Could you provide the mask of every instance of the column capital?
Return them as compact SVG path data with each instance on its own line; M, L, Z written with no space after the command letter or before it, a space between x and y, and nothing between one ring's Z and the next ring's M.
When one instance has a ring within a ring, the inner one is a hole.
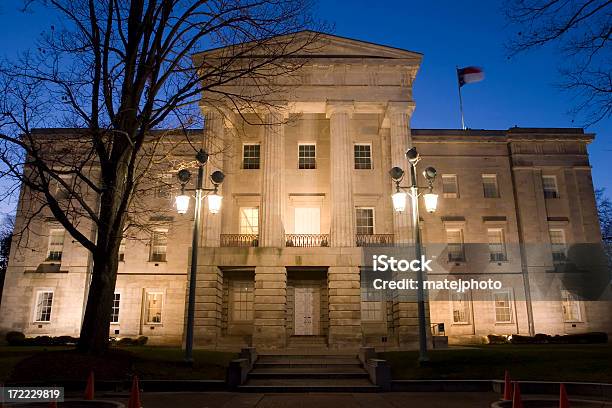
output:
M391 116L395 114L407 114L410 118L415 108L415 104L414 101L389 101L385 110L383 118L381 125L381 128L391 128Z
M399 113L407 113L411 115L415 109L415 105L414 101L389 101L387 105L386 114Z
M355 110L355 106L354 101L336 101L328 100L326 103L326 118L330 118L332 114L339 113L348 113L351 117Z

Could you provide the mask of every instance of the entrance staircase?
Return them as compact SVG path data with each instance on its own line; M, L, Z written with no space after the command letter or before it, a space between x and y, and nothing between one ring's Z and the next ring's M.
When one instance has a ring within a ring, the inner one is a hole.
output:
M239 387L239 391L250 392L324 392L328 391L339 392L378 392L379 387L371 383L367 372L356 354L324 354L307 354L259 355L247 377L247 381Z

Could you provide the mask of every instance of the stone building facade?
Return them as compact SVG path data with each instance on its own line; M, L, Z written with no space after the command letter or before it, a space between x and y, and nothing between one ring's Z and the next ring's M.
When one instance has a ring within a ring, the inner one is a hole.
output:
M423 238L435 266L430 279L494 278L503 282L503 289L479 294L430 291L427 318L433 335L447 334L451 343L477 342L489 334L567 333L593 331L612 332L609 302L582 298L563 286L563 279L546 280L564 262L574 246L597 247L601 241L587 149L594 136L579 129L545 129L471 130L411 129L410 122L415 106L411 90L423 55L417 53L323 34L316 58L300 70L300 82L263 110L237 114L224 106L202 104L207 126L202 132L212 156L206 170L222 169L227 177L221 188L223 207L219 214L204 213L196 292L195 339L197 347L234 348L245 345L272 349L323 343L334 349L368 344L383 347L413 347L417 340L417 307L414 301L398 298L384 298L362 283L363 270L368 267L364 252L377 246L410 244L412 237L408 212L394 213L391 198L395 188L387 172L392 166L409 167L404 152L413 145L421 152L421 167L434 166L439 172L433 188L440 196L436 213L421 212ZM21 330L28 335L78 335L91 263L86 250L76 243L48 216L33 225L36 232L29 241L13 247L0 312L0 331ZM111 329L111 336L147 335L153 344L180 344L183 336L192 213L164 217L164 224L146 236L124 241ZM150 199L169 208L179 185L172 173L164 181L175 188ZM28 199L25 189L21 194L20 209ZM70 130L39 130L42 135Z

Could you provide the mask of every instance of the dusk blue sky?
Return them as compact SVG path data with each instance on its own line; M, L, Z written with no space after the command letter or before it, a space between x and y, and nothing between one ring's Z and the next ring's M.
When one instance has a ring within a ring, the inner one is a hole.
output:
M554 47L542 49L507 60L504 44L511 34L504 20L500 1L374 1L368 0L334 1L326 0L317 5L318 16L335 25L333 34L421 52L425 56L414 87L416 107L412 122L412 128L459 128L460 124L455 66L477 65L484 67L486 76L483 82L467 85L463 89L465 118L468 128L505 129L516 125L526 127L571 127L580 125L580 117L574 122L568 112L572 105L571 96L555 86L560 80L557 69L560 60ZM38 13L23 15L16 11L22 0L6 0L1 3L0 26L0 55L9 57L32 46L33 42L40 32L51 24L48 15ZM609 119L587 129L597 134L597 139L589 148L595 188L605 187L612 196L612 162L609 158L612 150L612 121ZM0 205L0 211L8 211L8 207Z

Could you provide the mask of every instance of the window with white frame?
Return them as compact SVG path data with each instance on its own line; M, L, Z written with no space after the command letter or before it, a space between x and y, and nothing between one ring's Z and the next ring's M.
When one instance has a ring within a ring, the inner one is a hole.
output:
M354 144L354 169L372 169L371 144Z
M162 323L163 301L163 293L161 292L147 291L145 295L145 324L158 324Z
M361 312L361 317L362 321L380 321L384 319L384 303L382 297L382 291L372 288L374 287L362 287Z
M374 235L374 208L367 208L357 207L356 210L356 234L365 235Z
M49 231L47 256L46 261L61 261L63 252L64 240L65 234L65 230L61 228L51 228Z
M249 321L253 320L254 290L254 283L251 281L233 281L231 289L231 315L233 321Z
M242 207L239 209L240 213L240 234L249 234L256 235L258 234L259 208L257 207Z
M110 322L113 323L118 323L119 321L119 317L120 305L121 297L120 293L114 293L112 306L111 309L111 315Z
M51 316L53 300L54 291L38 291L36 297L35 309L34 314L34 322L51 322Z
M493 293L495 313L495 323L512 323L512 306L511 295L509 291L501 291L499 292L495 292Z
M566 244L565 233L563 229L550 229L549 232L553 262L562 262L566 260L567 245Z
M485 198L499 198L499 191L497 178L497 174L482 174L483 193Z
M126 240L125 238L124 238L122 238L120 244L118 254L118 260L122 263L125 259Z
M505 246L504 230L500 228L490 228L487 230L490 260L492 262L501 262L507 260L506 245Z
M557 183L556 176L552 175L542 175L542 181L544 197L549 199L552 198L559 198L558 188Z
M156 179L156 184L154 192L156 198L162 198L166 199L170 197L172 192L172 185L173 175L170 173L159 174L157 181Z
M446 229L448 256L449 262L461 262L465 261L465 255L463 237L463 233L462 229L458 228L452 229Z
M151 237L150 260L152 262L165 262L166 260L168 239L168 229L160 229L154 230Z
M243 144L243 154L242 169L260 169L260 144L251 143L249 144Z
M458 198L459 196L457 177L455 174L442 174L442 185L443 197L448 198Z
M565 322L581 322L581 313L580 302L579 297L567 290L561 290L562 299L563 317Z
M452 291L451 294L451 299L453 319L453 323L458 324L470 324L470 305L469 294L465 292L460 293Z
M298 169L316 169L316 144L298 144Z

